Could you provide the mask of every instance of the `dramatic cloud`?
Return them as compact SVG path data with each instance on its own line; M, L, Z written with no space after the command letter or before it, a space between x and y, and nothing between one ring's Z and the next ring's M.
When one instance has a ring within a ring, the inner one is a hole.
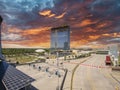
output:
M22 39L23 39L20 35L11 33L10 35L10 33L8 34L2 33L2 40L6 40L15 41L17 40L18 41Z
M40 12L39 14L44 16L48 16L51 15L51 11L49 10L45 10L47 11Z
M61 15L54 17L58 19L63 18L66 13L62 13Z
M10 44L14 45L19 46L40 47L50 47L50 28L59 26L64 25L70 25L72 33L71 34L71 47L75 47L86 46L88 45L94 47L99 46L103 46L109 44L116 43L120 43L120 0L0 0L0 14L4 19L2 33L3 46L5 44L9 45Z

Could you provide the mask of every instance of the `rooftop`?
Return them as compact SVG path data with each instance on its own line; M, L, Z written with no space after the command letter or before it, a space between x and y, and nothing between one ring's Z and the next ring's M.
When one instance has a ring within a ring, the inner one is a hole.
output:
M12 66L8 64L4 61L1 61L0 64L0 89L5 90L5 88L8 90L18 90L29 85L30 83L34 81L34 79L29 76L18 70Z

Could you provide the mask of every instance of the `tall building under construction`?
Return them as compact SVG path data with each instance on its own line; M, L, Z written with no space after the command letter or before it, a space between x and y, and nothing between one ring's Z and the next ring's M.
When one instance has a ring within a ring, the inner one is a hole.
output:
M51 28L51 49L54 50L69 50L70 48L70 27L68 26L61 26L59 27Z

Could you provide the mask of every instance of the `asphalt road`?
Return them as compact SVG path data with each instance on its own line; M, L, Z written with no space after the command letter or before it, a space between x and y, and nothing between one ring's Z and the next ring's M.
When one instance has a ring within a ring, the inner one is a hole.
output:
M120 90L120 84L114 79L113 78L111 75L112 72L110 67L105 65L105 55L93 55L93 56L83 63L79 65L75 71L73 78L72 89L70 90Z

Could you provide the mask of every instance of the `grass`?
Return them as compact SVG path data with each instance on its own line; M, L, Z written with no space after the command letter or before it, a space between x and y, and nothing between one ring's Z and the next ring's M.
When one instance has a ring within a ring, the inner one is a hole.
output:
M5 57L7 62L8 61L12 63L24 64L25 63L37 60L39 56L41 56L45 54L43 53L39 53L35 52L36 48L4 48L3 50L2 48L2 53ZM46 52L49 52L49 49L45 49Z
M14 56L6 57L6 60L12 62L19 62L21 64L35 60L37 58L34 56L27 56L21 55L19 56Z

